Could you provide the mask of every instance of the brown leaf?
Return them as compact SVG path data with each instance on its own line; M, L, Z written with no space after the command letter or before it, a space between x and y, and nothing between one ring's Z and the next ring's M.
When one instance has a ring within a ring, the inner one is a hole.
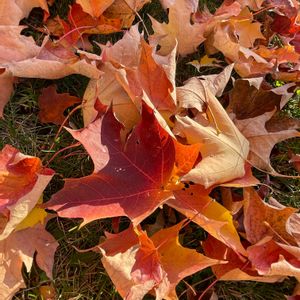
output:
M265 124L270 120L277 110L275 107L272 111L257 115L260 111L254 105L252 109L250 105L242 105L243 98L237 99L236 103L229 108L238 111L239 104L245 108L241 116L246 119L239 119L233 114L232 118L235 124L240 131L248 140L250 144L250 150L248 159L252 165L260 169L268 171L275 175L280 176L272 167L270 163L270 154L275 144L289 138L300 136L299 132L293 129L282 130L278 131L269 132L266 128ZM282 97L279 103L280 110L284 106L293 94L288 92L288 88L292 87L295 84L291 83L278 88L272 89L272 92ZM268 97L267 106L263 109L268 110L274 105L275 106L277 101L274 102L274 97L270 98ZM257 116L255 117L247 117L252 114ZM256 93L255 95L261 95ZM251 101L251 98L247 98Z
M121 27L124 28L130 28L138 11L147 3L151 1L149 0L115 0L113 4L104 12L104 15L109 18L116 18L121 19Z
M53 85L43 89L38 101L39 106L40 110L39 115L39 120L43 123L53 123L59 125L63 123L65 119L64 112L67 108L77 103L81 102L81 99L70 95L71 94L65 93L61 94L57 94L55 85Z
M245 188L244 191L244 223L246 234L247 239L250 243L254 244L258 242L267 236L271 236L276 241L282 242L283 241L287 242L292 245L297 244L293 236L287 232L287 228L286 228L288 219L298 210L291 207L278 208L264 202L253 188Z

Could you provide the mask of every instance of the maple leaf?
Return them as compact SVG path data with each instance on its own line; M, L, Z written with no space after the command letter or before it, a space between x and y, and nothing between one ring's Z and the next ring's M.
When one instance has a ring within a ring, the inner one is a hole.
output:
M95 219L126 215L137 224L157 208L171 193L163 189L170 176L174 165L175 150L173 140L165 130L158 124L152 110L144 104L141 121L134 129L123 148L120 139L120 131L122 126L115 118L111 110L107 112L105 116L91 124L86 129L79 131L68 130L73 136L83 144L93 160L95 167L93 174L79 179L67 179L64 188L52 197L46 207L56 210L60 216L69 217L80 217L84 219L84 224Z
M98 98L102 104L112 105L117 118L124 125L127 132L130 131L140 118L139 113L142 98L151 107L161 112L171 113L175 111L175 91L174 84L175 72L172 67L165 67L166 63L174 63L175 57L161 59L161 56L155 55L152 48L142 39L137 26L131 28L129 32L125 34L124 38L119 41L111 47L107 46L103 47L103 51L101 56L104 63L99 69L105 73L98 81L91 81L85 92L83 110L85 125L89 124L97 116L97 112L94 106ZM157 114L158 120L161 114Z
M158 52L159 54L164 55L169 54L176 45L176 40L178 43L177 50L180 55L184 56L191 53L195 52L197 48L205 39L203 36L204 28L201 24L194 24L192 25L190 20L192 12L194 12L195 8L192 2L188 1L180 0L176 0L172 6L170 6L168 15L169 21L168 23L160 23L153 18L151 20L154 32L154 35L149 37L152 41L157 40L161 48Z
M263 202L255 190L251 188L244 188L244 223L246 234L247 240L253 244L257 243L266 236L272 236L274 240L285 241L292 245L296 245L296 242L292 235L288 233L286 228L288 219L298 210L291 207L286 207L282 206L278 207Z
M269 157L272 149L276 143L294 137L300 136L299 131L292 129L284 129L282 130L269 132L266 128L265 124L270 120L277 110L275 107L272 111L267 111L277 104L281 109L292 95L293 94L286 91L295 84L292 83L278 88L272 89L272 93L282 96L280 100L275 100L271 93L267 94L267 99L265 107L261 114L259 116L257 109L252 105L244 105L243 108L242 119L237 118L232 114L233 121L242 134L247 138L250 144L249 161L256 167L280 176L271 166ZM238 111L238 101L236 97L236 102L231 106L231 109ZM255 93L260 98L263 93ZM248 98L248 101L255 102L252 98ZM258 115L255 117L248 117L252 115ZM240 101L246 100L244 99Z
M56 87L53 85L43 89L38 101L39 106L40 110L39 115L39 119L42 123L46 123L50 122L59 125L63 123L65 119L64 112L67 108L77 103L81 102L80 98L73 96L67 93L57 94Z
M73 52L70 56L70 51L67 49L67 55L61 51L61 47L57 52L57 48L49 46L48 39L45 39L42 46L40 47L36 45L32 37L26 37L20 34L21 30L25 28L22 26L0 26L0 36L3 42L0 47L1 52L0 63L0 69L5 69L7 76L11 76L33 78L38 78L57 79L72 74L81 74L91 78L99 78L101 73L101 72L85 58L79 59Z
M228 20L226 15L214 18L210 22L211 24L206 28L204 36L206 37L205 45L207 50L207 54L214 54L220 51L224 54L224 56L234 62L239 61L240 59L240 52L241 48L251 48L254 46L254 42L258 39L265 39L260 30L260 23L254 22L252 14L246 6L244 9L240 11L238 15L231 17ZM221 17L222 22L219 21Z
M172 207L193 221L213 236L227 245L236 252L246 255L245 249L241 244L240 239L234 225L231 213L223 206L209 197L210 190L206 190L202 187L197 185L193 185L185 190L179 190L174 192L174 196L165 203Z
M145 294L149 292L156 294L156 299L177 299L175 288L181 279L207 267L219 263L224 263L223 261L211 259L191 249L185 248L180 245L178 238L178 234L183 224L182 222L174 226L160 231L149 238L143 230L130 228L118 234L113 235L109 234L106 241L98 246L103 254L102 262L120 294L127 299L142 299Z
M226 260L227 264L216 265L212 266L212 270L216 277L220 280L233 281L248 280L253 281L268 282L272 283L280 280L283 277L279 275L267 276L261 276L255 269L251 264L248 259L241 256L236 253L230 248L213 237L209 235L208 237L202 244L204 251L210 257L215 259Z
M189 144L200 143L201 146L200 151L202 159L195 168L183 177L183 180L190 181L201 184L207 188L215 184L223 183L245 175L244 165L249 151L249 146L247 141L232 122L220 103L212 93L200 79L192 78L186 83L184 87L187 92L191 93L194 99L196 94L198 97L198 102L203 101L207 107L204 117L201 114L199 120L194 120L187 116L183 117L177 116L175 126L173 130L175 134L183 135L187 140Z
M46 272L47 275L51 280L52 276L52 268L54 261L54 254L58 244L52 236L45 229L42 225L38 224L33 227L11 233L8 237L0 241L0 295L2 299L8 300L12 298L15 292L17 292L20 288L25 287L25 284L22 275L22 265L25 264L27 272L31 269L35 252L37 252L36 260L39 267Z
M40 7L44 10L45 14L45 19L49 14L47 2L46 0L12 0L8 1L1 1L0 4L0 24L3 25L13 25L17 26L23 18L27 17L31 11L34 7Z
M121 21L118 19L110 19L101 14L99 17L94 17L84 11L81 5L76 3L72 5L68 15L68 23L63 20L59 20L64 28L64 31L66 36L65 40L71 45L75 45L81 36L81 35L85 33L92 34L107 34L120 31L121 27Z
M83 11L94 17L98 18L99 16L103 14L103 12L116 0L107 0L103 1L93 0L76 0L76 3L80 5L82 7Z
M22 276L22 263L24 262L28 272L31 268L34 254L37 250L37 264L46 272L47 276L51 278L55 250L58 245L52 236L39 223L45 215L45 211L35 207L43 191L55 173L51 169L43 168L40 159L22 154L16 148L6 145L0 153L0 259L0 296L4 299L11 299L14 293L20 288L25 286ZM38 210L39 216L34 215Z
M141 10L146 3L150 2L150 0L115 0L113 4L104 12L104 16L108 17L109 18L116 18L121 19L121 27L124 28L130 28L138 11Z
M258 243L254 245L247 248L247 251L249 255L249 259L254 267L255 267L259 274L266 276L280 276L284 277L289 276L295 276L300 281L300 251L299 247L292 246L281 243L276 242L270 237L266 237Z
M54 173L53 170L42 167L40 159L22 154L17 149L7 145L2 150L0 153L0 217L1 221L0 234L0 240L5 239L16 227L20 223L26 218L28 214L34 207L38 201L43 191L51 179Z

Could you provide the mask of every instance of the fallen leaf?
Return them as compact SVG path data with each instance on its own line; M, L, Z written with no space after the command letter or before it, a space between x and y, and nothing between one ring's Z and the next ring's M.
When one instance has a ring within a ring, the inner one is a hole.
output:
M291 207L278 208L264 202L253 188L244 188L244 225L246 233L246 238L251 244L255 244L267 236L271 236L276 241L282 242L283 241L288 243L295 246L296 242L293 236L287 232L287 228L286 228L288 219L298 210Z
M183 117L177 116L175 126L173 130L175 134L183 135L187 140L189 144L201 143L200 151L202 159L196 167L183 177L183 180L190 181L203 185L207 188L213 185L223 183L238 178L243 177L245 173L244 165L248 154L248 142L234 125L225 111L222 106L209 89L206 89L201 80L193 78L184 86L188 92L188 86L191 86L190 91L193 97L198 96L198 101L202 101L207 105L206 116L202 123L195 121L189 117ZM204 97L201 95L204 90Z
M200 226L214 237L230 247L237 253L246 254L245 250L240 241L239 236L234 225L232 216L228 210L220 204L209 197L210 190L206 190L202 187L197 185L193 185L182 190L174 191L174 196L165 203L172 207Z
M144 40L141 40L141 55L138 68L138 77L140 81L142 89L144 90L155 107L159 110L167 110L172 112L176 109L175 101L170 94L173 92L174 88L172 84L168 78L165 71L154 59L152 53L152 47L147 44Z
M178 43L177 50L180 55L184 56L191 53L195 52L197 48L205 39L203 36L204 31L204 27L199 24L194 24L192 25L190 20L192 12L194 12L195 6L189 1L179 0L175 0L173 5L169 9L169 15L168 13L169 23L160 23L151 17L151 20L154 32L154 35L150 36L150 40L157 40L161 47L158 53L162 55L168 55L176 45L176 40Z
M64 112L67 108L77 103L81 102L80 98L73 96L67 93L57 94L56 87L53 85L43 89L38 101L39 106L40 110L39 115L39 120L43 123L53 123L59 125L63 123L65 119Z
M21 153L16 149L7 145L2 150L0 153L0 193L1 197L0 208L1 224L0 233L0 240L4 240L27 216L37 203L42 193L54 174L53 170L42 167L40 159L35 157L25 155Z
M178 239L178 235L182 222L172 227L160 231L149 238L146 233L136 228L135 233L138 238L134 245L132 238L134 232L132 227L117 235L110 235L104 243L99 245L103 255L102 262L120 294L127 299L142 299L145 294L149 292L156 294L157 299L177 299L175 288L181 279L207 267L218 263L222 263L222 261L211 259L193 250L181 246ZM118 243L121 247L120 251L115 251L115 247L113 252L107 248L111 239L115 246L116 239L120 239ZM130 236L129 237L127 242L126 236Z
M232 281L237 281L244 280L264 282L270 282L270 283L278 281L283 278L280 276L260 276L258 272L252 267L251 262L246 258L236 254L233 250L218 240L209 235L207 239L202 243L204 250L205 254L212 258L227 261L226 264L215 265L211 267L215 275L219 280Z
M49 14L48 6L46 0L11 0L9 1L1 1L0 6L0 24L3 25L13 25L17 26L21 20L22 19L28 16L31 11L34 7L41 7L44 11L46 15L46 18Z
M141 10L145 4L146 4L151 1L149 0L115 0L113 4L104 12L104 15L109 18L117 18L121 20L121 27L124 28L130 28L139 10Z
M295 276L299 282L300 276L300 259L299 261L300 254L299 247L292 246L281 243L277 243L269 237L267 237L255 245L248 247L247 251L249 255L249 259L254 267L255 267L259 274L266 276Z
M35 252L37 252L36 259L38 266L45 271L48 277L52 280L52 269L54 262L54 254L58 244L54 238L48 233L42 225L38 224L31 228L29 228L19 231L13 232L3 240L0 241L0 294L3 299L12 299L13 295L21 288L26 287L22 275L22 267L24 262L27 272L29 272L32 266Z
M95 168L93 174L79 179L67 179L64 188L52 197L46 207L57 211L60 216L69 217L79 217L84 219L84 224L96 219L117 216L127 216L136 224L140 222L160 205L171 193L164 190L164 186L168 181L174 165L175 154L174 143L171 137L158 123L151 109L144 105L141 122L134 129L123 148L120 139L120 131L122 126L115 118L111 110L102 118L89 125L86 129L77 131L69 130L72 135L83 144L92 158ZM138 207L135 203L142 203Z
M197 69L198 73L202 67L214 67L221 68L223 67L219 64L223 61L221 61L215 58L211 58L206 55L204 55L201 59L197 60L193 60L193 61L186 63L195 67Z
M262 76L257 78L245 79L239 79L235 81L234 86L230 94L230 102L227 110L229 113L233 112L238 120L253 118L261 115L266 112L270 112L274 110L274 108L280 108L281 98L282 100L282 94L277 93L275 89L271 89L268 85L264 83Z
M76 0L76 3L80 5L82 7L83 11L87 13L93 17L98 18L99 16L103 14L103 13L109 6L113 4L115 0L106 0L102 1L94 0Z
M291 83L275 89L272 89L272 93L276 93L275 97L270 97L266 94L265 94L269 99L265 108L263 108L263 113L258 116L259 112L254 106L250 105L249 106L245 105L242 114L239 116L244 119L239 119L232 113L232 118L235 124L242 134L246 137L250 144L250 150L248 159L252 165L262 170L265 170L277 176L280 175L271 166L269 157L275 144L289 138L300 136L299 131L292 129L286 129L278 131L273 131L269 132L266 128L265 124L270 120L277 110L275 107L272 111L268 111L272 106L279 105L280 110L284 106L292 95L292 93L288 93L288 88L292 87L295 84ZM236 98L237 102L232 106L229 107L232 109L238 111L238 98ZM281 98L278 105L278 100L274 102L276 95L280 95ZM250 97L248 101L255 102ZM255 117L248 117L252 115L258 115ZM260 97L260 93L256 95ZM253 113L251 111L253 107ZM268 112L264 112L265 109Z

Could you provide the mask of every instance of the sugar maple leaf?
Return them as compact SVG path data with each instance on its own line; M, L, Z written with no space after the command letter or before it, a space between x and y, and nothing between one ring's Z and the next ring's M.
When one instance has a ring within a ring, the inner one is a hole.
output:
M1 52L0 59L0 69L5 71L5 76L11 76L33 78L40 78L57 79L72 74L81 74L91 78L99 78L101 72L84 57L80 60L73 52L70 56L70 50L66 50L67 53L61 51L61 48L54 47L50 47L47 37L44 41L43 45L40 47L36 45L32 37L26 37L20 34L24 27L22 26L0 26L0 37L3 42L0 47Z
M7 145L2 150L0 153L0 218L1 222L0 229L0 240L4 239L15 229L18 224L22 222L37 203L42 193L54 174L54 170L43 168L39 158L23 155L17 149Z
M139 112L141 105L141 99L145 100L149 106L161 112L171 113L175 111L175 89L174 84L175 73L171 67L165 67L166 63L175 64L175 57L170 58L166 57L162 58L154 53L153 48L142 39L137 26L133 26L125 35L125 37L112 46L105 46L101 56L104 63L99 69L105 73L98 81L91 81L85 92L83 111L85 124L89 124L97 116L97 112L94 106L97 98L102 103L106 105L112 105L117 118L124 125L126 130L129 132L139 119ZM159 118L160 114L155 115Z
M286 85L269 91L276 94L274 95L267 93L255 93L254 96L259 98L264 94L268 97L265 98L266 102L263 106L263 113L259 115L259 113L255 105L247 105L241 104L242 98L240 98L240 101L236 98L233 105L230 105L230 109L240 111L237 107L240 105L244 106L240 115L241 119L238 118L232 115L233 121L242 134L247 138L250 144L249 160L254 166L272 173L273 174L279 175L272 167L270 163L270 158L269 158L271 151L275 144L286 139L300 136L299 132L292 127L292 129L283 128L282 131L279 125L279 131L273 131L269 132L266 128L266 124L273 116L277 110L275 107L272 111L268 111L273 107L278 104L280 109L284 106L292 95L292 93L288 93L288 89L294 85L292 84L288 84ZM246 101L255 102L252 98L246 98ZM281 100L276 96L281 96ZM254 117L250 117L253 115L258 115ZM274 123L272 126L275 127Z
M174 192L174 196L165 203L172 207L193 221L217 239L221 241L236 252L242 254L246 255L245 250L240 241L238 234L234 225L231 213L223 206L209 197L210 190L205 190L202 186L193 185L185 190L179 190Z
M294 238L291 234L287 232L287 227L288 221L293 214L298 210L291 207L279 207L273 206L264 202L253 188L246 188L244 191L244 223L246 234L247 240L253 244L257 243L261 240L266 236L272 236L274 240L285 241L292 245L296 245L296 242Z
M265 39L260 30L260 23L253 21L253 15L246 6L243 10L241 10L237 16L233 16L229 18L225 15L217 16L211 20L211 24L206 28L204 36L207 38L205 42L207 54L213 54L220 51L224 54L224 56L234 62L239 61L240 57L240 47L248 48L252 48L254 46L254 42L258 39ZM222 22L219 22L221 18Z
M253 118L261 115L266 112L272 112L276 107L280 109L280 105L283 96L282 89L271 89L269 85L263 81L263 77L257 77L259 78L243 79L239 79L235 81L234 86L230 94L230 103L226 110L230 113L233 112L237 119L244 119Z
M28 16L31 11L34 7L41 7L45 12L46 16L50 15L49 14L47 2L46 0L12 0L8 1L1 1L0 4L0 24L3 25L19 25L19 22L24 18Z
M249 255L249 259L254 267L255 267L259 274L266 276L280 276L284 277L289 276L295 276L299 282L300 278L300 251L299 247L292 246L285 244L276 242L269 237L267 237L255 245L248 247L247 251Z
M106 270L110 276L121 296L127 299L142 299L145 294L149 292L155 294L157 299L177 299L175 288L181 279L207 267L218 263L222 263L222 261L208 258L194 250L182 247L179 242L178 237L178 233L182 226L182 222L172 227L161 230L149 238L146 233L139 229L134 232L132 227L116 235L109 235L106 241L98 246L103 254L102 262Z
M37 252L36 260L39 267L46 272L47 275L51 280L52 276L52 268L54 261L54 254L58 244L52 236L45 229L42 225L38 224L33 227L11 233L6 239L0 241L0 297L7 300L11 299L20 288L25 287L25 284L22 275L22 265L25 264L27 272L31 269L35 252Z
M202 244L205 254L214 259L226 260L227 264L216 265L212 266L212 270L216 277L220 280L233 281L248 280L253 281L268 282L273 283L283 278L279 275L267 276L261 276L255 269L251 264L248 259L241 256L236 253L230 248L213 237L209 235L208 237Z
M203 101L207 107L203 117L196 121L187 116L183 117L177 116L173 133L182 135L186 138L189 144L200 143L201 146L200 151L202 159L196 167L183 177L183 180L190 181L201 184L207 188L215 184L223 183L245 175L244 165L249 151L249 146L247 141L232 122L220 103L210 90L205 88L205 86L200 79L193 78L188 81L184 87L192 96L199 95L199 102Z
M50 122L59 125L63 123L65 119L64 112L67 108L77 103L81 102L80 98L73 96L67 93L57 94L55 86L50 86L43 89L38 101L39 106L40 110L39 115L39 119L42 123L46 123Z
M102 1L94 0L76 0L76 3L80 5L82 7L83 11L94 17L98 18L99 16L103 14L103 12L116 0L106 0Z
M121 20L121 27L124 28L130 28L138 11L147 3L151 1L149 0L115 0L113 4L104 12L104 16L108 18L117 18Z
M86 177L75 179L67 179L64 188L52 197L48 204L48 208L56 210L60 216L69 217L79 217L84 219L84 223L101 218L126 215L135 223L139 223L164 201L170 195L169 191L164 191L164 187L168 181L174 165L175 154L174 143L171 137L158 123L152 110L144 104L141 121L134 129L123 148L120 139L120 131L122 126L115 118L111 110L107 112L105 116L91 124L86 129L79 131L68 130L73 136L83 144L93 160L95 166L94 173Z
M169 9L169 16L168 14L169 22L167 23L160 23L153 18L151 20L154 32L154 35L150 36L150 39L157 40L161 48L158 53L162 55L166 55L170 53L175 46L177 40L178 44L177 50L180 55L184 56L191 53L195 52L197 47L204 41L203 33L204 31L204 26L200 24L191 24L190 18L192 13L195 9L190 1L176 0L173 5Z
M94 17L84 11L82 6L76 3L71 6L68 16L68 23L62 20L61 21L62 25L63 25L66 37L65 39L72 45L75 45L81 36L81 35L85 33L92 34L107 34L120 31L121 27L121 21L118 19L110 19L101 14L99 17Z
M43 226L34 221L27 222L28 217L32 218L32 213L44 189L51 179L54 173L51 169L43 168L40 159L22 154L16 149L10 146L5 146L0 153L0 283L0 295L2 299L11 299L14 293L20 288L25 286L22 276L22 263L24 262L28 272L32 264L35 251L38 251L37 260L38 264L46 273L51 278L55 250L58 245L50 234L45 230ZM35 227L27 228L27 225Z

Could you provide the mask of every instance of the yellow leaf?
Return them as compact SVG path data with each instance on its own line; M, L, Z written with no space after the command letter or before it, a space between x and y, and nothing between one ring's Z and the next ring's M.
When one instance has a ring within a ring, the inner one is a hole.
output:
M37 204L22 222L18 224L17 228L16 226L16 231L25 229L29 227L32 227L38 223L44 224L44 219L45 219L47 215L47 212L43 209L38 206L43 202L43 197L41 196Z

